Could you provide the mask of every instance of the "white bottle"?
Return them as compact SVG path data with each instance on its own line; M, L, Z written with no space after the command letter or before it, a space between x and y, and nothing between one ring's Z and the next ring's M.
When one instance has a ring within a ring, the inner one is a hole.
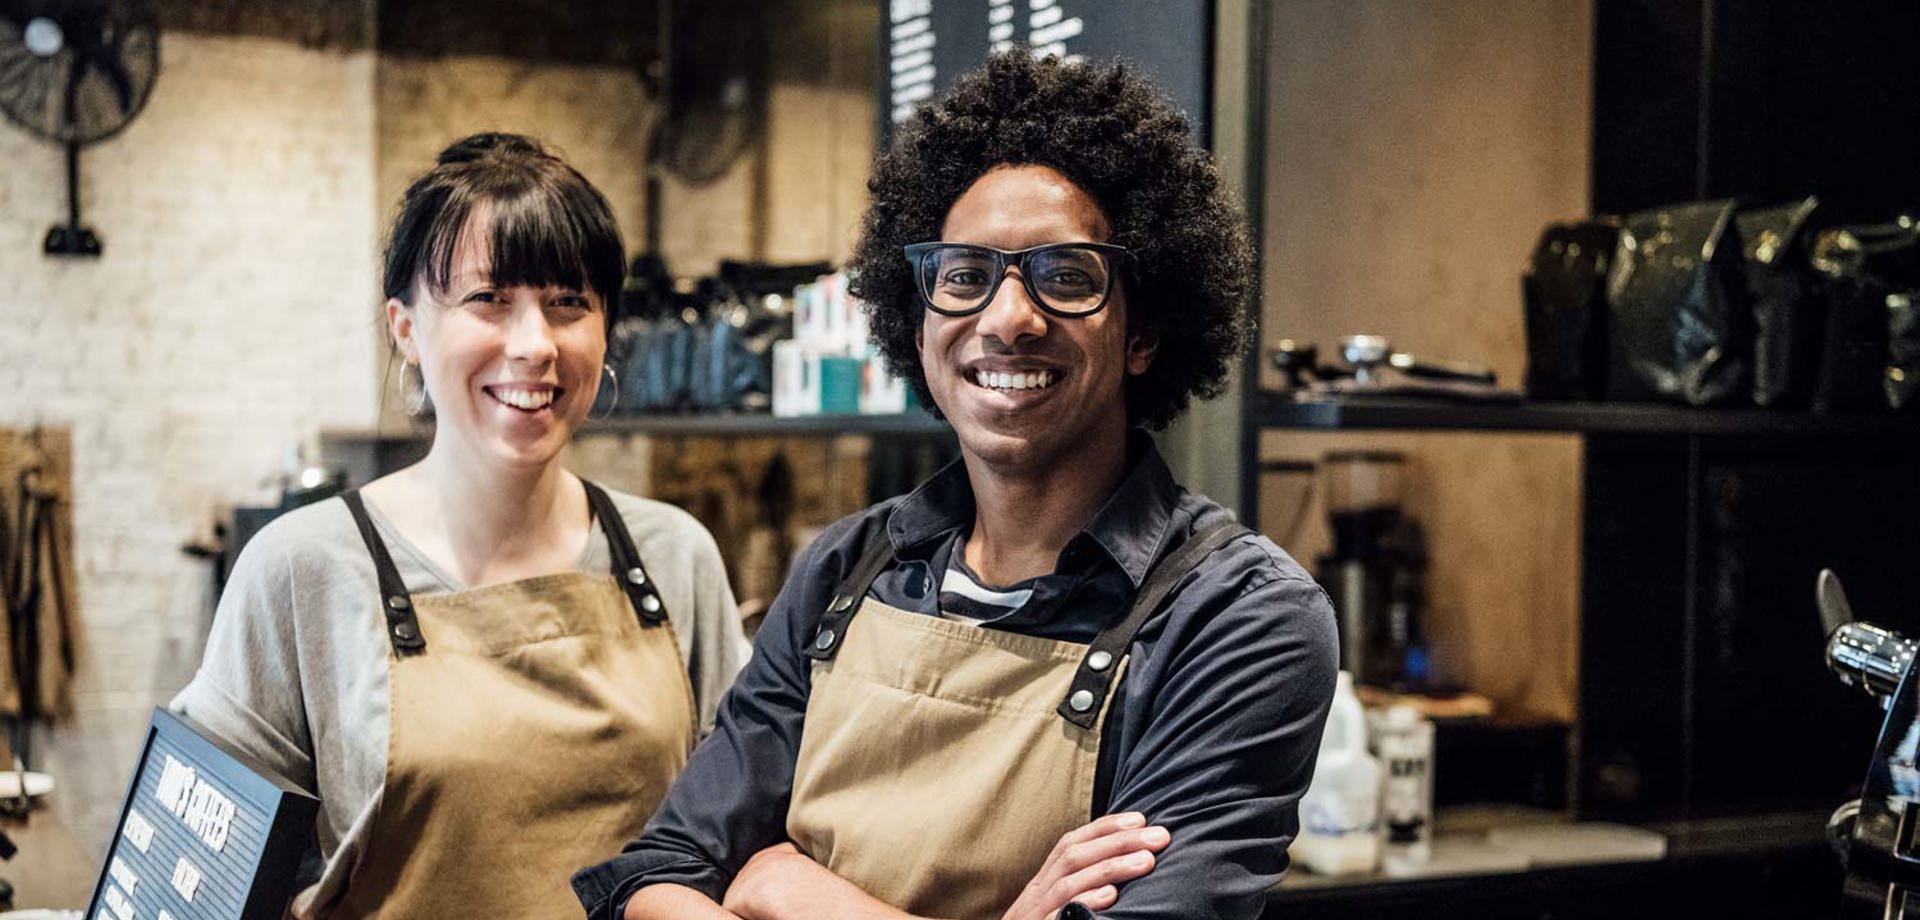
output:
M1434 724L1410 706L1395 705L1375 724L1374 745L1384 769L1382 804L1383 838L1382 869L1389 876L1416 872L1428 862L1431 853L1433 798L1432 780Z
M1311 784L1300 804L1300 831L1289 852L1311 872L1326 875L1364 874L1376 870L1380 856L1379 805L1382 771L1379 761L1367 752L1367 728L1364 712L1354 692L1351 674L1341 671Z

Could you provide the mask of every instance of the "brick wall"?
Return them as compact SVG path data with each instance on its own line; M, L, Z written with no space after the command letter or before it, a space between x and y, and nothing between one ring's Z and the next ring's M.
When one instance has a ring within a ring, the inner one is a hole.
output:
M163 41L162 75L148 107L124 133L82 153L84 218L104 239L104 259L58 262L40 253L41 236L66 209L63 153L9 124L0 128L0 313L0 425L61 425L72 429L75 542L87 661L78 678L78 716L40 744L40 765L59 777L52 813L92 855L107 838L148 711L168 698L193 672L206 613L207 566L182 555L180 545L205 529L215 506L249 498L292 446L320 426L365 426L372 421L376 374L371 305L374 289L373 61L371 54L309 51L269 40L167 34Z

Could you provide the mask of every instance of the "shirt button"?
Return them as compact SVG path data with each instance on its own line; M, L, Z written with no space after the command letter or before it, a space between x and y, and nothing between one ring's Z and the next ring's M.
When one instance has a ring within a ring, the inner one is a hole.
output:
M926 573L919 571L917 569L906 574L902 589L908 597L917 600L925 597L930 579Z
M393 626L393 633L399 640L410 642L417 638L418 632L410 622L402 622Z
M815 647L820 650L826 650L832 647L837 636L834 630L830 628L824 628L820 630L815 642Z
M1073 693L1069 700L1069 706L1074 712L1085 713L1092 708L1094 701L1093 694L1087 690L1081 690Z
M1093 652L1088 656L1087 665L1091 670L1098 672L1106 670L1112 664L1112 654L1103 650L1098 650Z
M401 611L409 609L411 605L409 600L406 596L400 595L395 595L387 598L387 606L393 610L397 611Z
M851 597L843 596L835 598L830 606L829 610L833 612L841 612L846 610L852 606L853 600Z
M641 607L649 613L657 613L661 608L661 603L656 596L649 594L642 599L641 603Z
M641 568L637 567L632 567L626 573L626 577L629 583L636 586L644 585L647 581L647 576Z

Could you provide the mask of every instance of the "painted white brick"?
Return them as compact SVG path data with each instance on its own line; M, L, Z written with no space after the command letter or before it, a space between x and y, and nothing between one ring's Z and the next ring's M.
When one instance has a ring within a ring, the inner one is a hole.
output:
M106 257L96 262L55 262L38 251L45 230L66 211L62 152L5 124L0 129L0 285L0 384L15 396L0 407L0 425L43 423L73 428L76 560L86 659L77 681L78 715L39 743L40 763L60 778L52 815L97 853L110 830L148 714L191 676L205 617L207 567L180 554L180 544L203 529L214 506L247 498L295 440L320 425L367 426L374 421L377 372L371 338L362 331L372 311L375 265L373 65L371 55L308 51L281 42L166 34L161 77L149 106L124 133L82 153L84 219L104 238Z

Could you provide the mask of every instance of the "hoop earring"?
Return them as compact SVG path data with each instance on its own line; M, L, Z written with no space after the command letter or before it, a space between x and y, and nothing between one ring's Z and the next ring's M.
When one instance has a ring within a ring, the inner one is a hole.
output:
M409 417L417 419L430 414L432 410L431 401L418 365L403 358L396 369L396 388L401 398L403 409ZM410 386L406 376L409 369L413 370L418 381L417 385Z
M603 363L602 383L594 402L594 407L599 407L601 394L607 391L610 385L611 397L607 402L606 410L598 415L594 414L591 407L588 416L588 421L601 421L611 416L618 404L620 392L617 374L611 366Z

